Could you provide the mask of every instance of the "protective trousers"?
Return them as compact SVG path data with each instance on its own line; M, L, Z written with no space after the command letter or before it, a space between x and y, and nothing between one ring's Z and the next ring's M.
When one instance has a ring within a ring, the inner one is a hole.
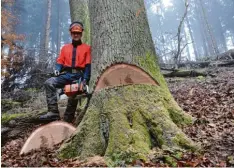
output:
M73 82L71 81L79 80L82 76L83 75L79 73L75 74L67 73L56 77L52 77L47 80L46 81L44 84L46 91L47 104L48 108L48 112L59 113L57 101L57 97L56 90L58 88L63 88L66 84L70 84ZM75 113L78 101L77 99L69 98L68 101L67 107L64 116L64 118L73 118Z

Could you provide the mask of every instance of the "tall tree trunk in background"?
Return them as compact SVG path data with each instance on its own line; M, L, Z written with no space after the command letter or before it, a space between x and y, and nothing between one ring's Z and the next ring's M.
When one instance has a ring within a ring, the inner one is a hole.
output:
M201 35L202 43L202 47L201 47L203 52L205 52L201 54L204 54L203 57L208 57L206 56L214 55L210 52L213 51L213 49L211 45L209 40L208 39L208 35L207 37L208 33L204 22L202 15L200 11L200 7L199 5L195 3L195 8L197 15L197 19L199 23L200 35Z
M214 53L217 59L219 53L217 45L217 43L211 29L211 27L208 21L208 20L204 6L202 1L200 0L199 0L202 12L202 16L204 20L206 28L210 37L211 42Z
M179 127L191 123L192 118L181 109L175 101L170 93L165 80L161 74L159 66L157 62L153 41L150 32L143 0L128 1L124 0L112 1L114 0L96 1L89 1L92 38L92 75L90 83L90 87L93 92L89 106L76 132L61 148L59 153L60 157L69 158L76 157L85 158L89 156L100 155L112 160L117 154L122 160L133 159L141 159L145 160L150 151L154 146L163 149L168 147L171 148L196 149L193 142L183 133ZM146 74L155 83L134 84L134 76L142 73ZM127 69L131 67L139 70L143 72L131 74ZM111 88L110 82L113 84ZM118 66L123 67L118 69ZM137 12L141 9L140 13ZM114 75L110 74L117 73Z
M57 11L58 9L57 16L57 53L58 55L60 51L61 37L61 30L60 26L61 28L60 21L60 0L57 0L57 9L58 7Z
M175 64L174 68L177 69L178 69L178 65L180 61L181 53L182 53L181 46L182 39L181 35L182 27L184 23L184 21L188 11L188 7L189 5L187 0L185 0L185 11L180 21L177 32L177 49L176 53L174 57L174 64Z
M219 39L222 46L222 51L220 52L226 52L228 50L227 47L226 38L224 34L225 32L222 26L222 20L220 18L216 18L218 19L218 26L215 28L218 30L217 34L219 35Z
M45 61L47 57L46 57L48 53L49 44L50 34L50 28L51 12L51 5L52 7L51 2L51 0L47 0L47 13L46 22L45 33L45 37L44 41L45 40L43 48L44 52L43 58L44 58L43 60Z
M186 32L185 28L185 24L184 24L183 28L184 38L185 36L184 41L184 45L187 45L186 47L186 51L187 55L186 59L190 61L191 61L191 57L190 53L189 46L186 44L190 43L189 42Z
M72 23L74 21L81 21L84 25L84 31L83 35L82 40L84 43L91 44L90 41L90 24L89 13L88 4L88 0L69 0L70 7L70 11Z
M231 36L233 47L234 45L234 31L232 31L232 36Z
M203 46L202 44L203 48L202 46L204 54L203 56L207 57L211 55L210 50L211 49L208 49L209 44L205 34L207 33L204 33L201 29L202 38L202 42Z
M191 27L191 25L187 16L186 15L185 21L188 27L189 32L192 42L193 47L196 60L198 59L198 55L197 48L194 38L193 33Z

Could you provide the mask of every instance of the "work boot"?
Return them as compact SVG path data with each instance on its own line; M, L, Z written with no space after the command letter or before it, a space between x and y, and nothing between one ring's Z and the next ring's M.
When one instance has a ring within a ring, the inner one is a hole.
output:
M59 113L52 112L48 112L45 114L40 116L39 119L39 120L48 121L53 121L60 120L60 118Z

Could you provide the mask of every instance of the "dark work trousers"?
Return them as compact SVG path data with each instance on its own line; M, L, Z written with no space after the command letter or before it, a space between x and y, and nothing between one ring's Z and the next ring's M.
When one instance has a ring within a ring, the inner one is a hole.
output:
M59 113L58 109L57 98L56 89L59 88L65 88L63 87L67 84L71 84L72 82L73 81L78 80L84 75L80 73L73 74L69 73L67 73L65 74L60 75L57 77L52 77L47 80L46 81L44 84L46 91L47 104L48 108L48 112L50 112ZM69 117L70 117L74 116L76 109L78 101L77 99L69 98L66 110L64 116Z

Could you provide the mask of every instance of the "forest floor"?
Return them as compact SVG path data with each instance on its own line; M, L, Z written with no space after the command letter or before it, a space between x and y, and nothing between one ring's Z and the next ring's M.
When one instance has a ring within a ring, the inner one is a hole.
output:
M184 128L184 132L197 143L201 144L203 150L201 155L190 153L183 153L182 157L177 160L177 166L181 166L192 167L196 166L201 167L207 167L214 166L219 167L234 166L234 68L221 68L212 70L216 77L210 78L212 77L203 78L205 77L187 78L167 78L168 85L175 99L184 110L196 118L194 124L188 127ZM38 166L36 167L45 166L67 167L76 166L106 166L103 158L98 156L86 159L86 161L70 160L66 160L62 161L56 158L56 151L59 145L55 146L54 150L41 149L40 151L35 151L23 156L19 156L19 152L31 131L38 127L39 125L36 126L25 131L25 132L20 138L9 140L2 148L1 166L4 167L15 166L13 167ZM129 166L167 166L163 159L157 158L148 163L144 163L140 161L135 161Z

